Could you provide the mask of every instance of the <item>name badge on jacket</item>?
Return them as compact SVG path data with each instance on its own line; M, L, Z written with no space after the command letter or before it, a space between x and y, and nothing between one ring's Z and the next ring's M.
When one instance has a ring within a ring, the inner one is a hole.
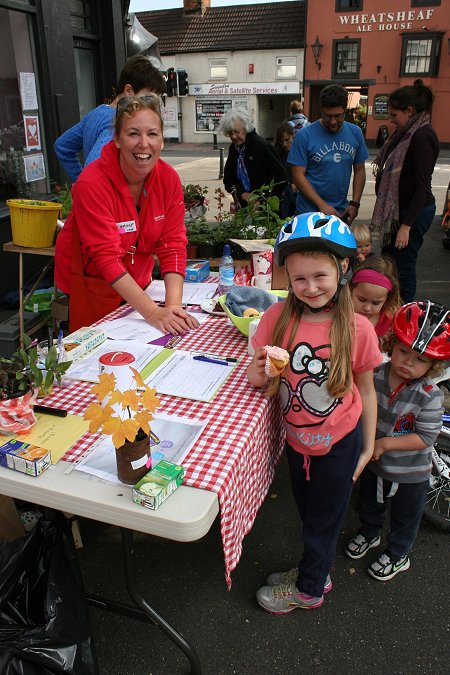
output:
M137 230L136 223L134 220L128 220L130 221L125 221L116 223L116 225L118 229L120 234L131 233L129 232L134 232Z

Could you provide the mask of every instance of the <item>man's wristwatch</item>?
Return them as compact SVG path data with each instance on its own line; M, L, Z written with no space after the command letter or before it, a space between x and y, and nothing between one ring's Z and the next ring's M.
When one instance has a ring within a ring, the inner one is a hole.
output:
M360 208L360 202L354 200L350 200L349 202L349 206L352 206L358 209Z

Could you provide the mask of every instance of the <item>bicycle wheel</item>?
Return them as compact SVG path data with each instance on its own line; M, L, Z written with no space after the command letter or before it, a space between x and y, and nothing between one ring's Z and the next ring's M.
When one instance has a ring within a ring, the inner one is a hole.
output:
M450 532L450 428L443 427L434 445L436 451L442 464L438 469L433 462L432 473L430 480L430 485L427 495L427 501L424 513L424 519L439 529Z

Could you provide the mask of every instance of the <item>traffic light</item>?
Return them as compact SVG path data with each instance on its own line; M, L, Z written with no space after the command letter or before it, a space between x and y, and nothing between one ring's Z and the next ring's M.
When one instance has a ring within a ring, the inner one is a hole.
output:
M188 73L184 70L177 70L178 80L178 96L187 96L189 92Z
M171 97L177 95L177 76L173 68L169 68L167 72L167 82L166 86L167 92L167 96Z

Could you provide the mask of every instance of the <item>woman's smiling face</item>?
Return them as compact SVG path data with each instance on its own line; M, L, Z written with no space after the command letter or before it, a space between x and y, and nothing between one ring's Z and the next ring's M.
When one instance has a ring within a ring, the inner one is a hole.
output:
M127 182L131 183L143 180L154 167L159 158L164 145L160 119L157 113L150 109L140 109L132 116L124 116L120 132L115 138L116 147L120 150L119 162Z

